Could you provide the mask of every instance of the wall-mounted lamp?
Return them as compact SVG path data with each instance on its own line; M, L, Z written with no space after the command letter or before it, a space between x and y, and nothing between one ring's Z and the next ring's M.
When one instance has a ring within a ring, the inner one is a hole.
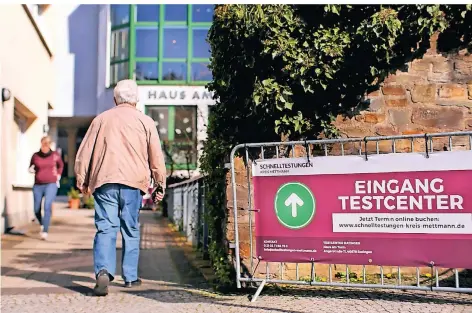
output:
M4 102L10 100L11 97L11 93L9 89L7 88L2 88L1 92L1 96L2 102Z

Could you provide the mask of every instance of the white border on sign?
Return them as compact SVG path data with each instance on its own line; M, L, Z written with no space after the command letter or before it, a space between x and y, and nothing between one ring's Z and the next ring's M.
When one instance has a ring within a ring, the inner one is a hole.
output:
M425 154L417 153L408 153L369 155L366 162L365 156L334 156L312 157L308 160L306 157L298 158L287 158L256 160L252 165L253 175L263 177L276 176L342 174L381 173L404 172L441 171L466 170L472 170L472 151L455 151L437 152L429 154L429 158L426 158Z
M220 1L219 4L313 4L313 1L304 0L298 1L268 0L253 2L255 1L243 0L238 1ZM404 0L397 0L394 4L407 4L411 5L420 4L468 4L471 2L462 0L456 1L449 0L435 1L418 0L415 2ZM343 4L368 5L375 5L386 4L384 5L392 4L392 2L383 0L378 1L366 0L362 1L358 0L348 0ZM195 0L184 1L182 0L173 0L171 4L215 4L215 1ZM169 4L169 1L157 0L138 0L132 2L135 4ZM28 0L22 2L13 0L2 0L2 4L37 4L35 2ZM100 4L129 4L131 1L121 0L116 0L112 1L101 1ZM97 4L97 1L89 0L82 0L79 4ZM63 4L65 1L57 0L50 0L49 4ZM339 1L327 0L322 3L325 4L339 4ZM75 0L70 3L76 2Z

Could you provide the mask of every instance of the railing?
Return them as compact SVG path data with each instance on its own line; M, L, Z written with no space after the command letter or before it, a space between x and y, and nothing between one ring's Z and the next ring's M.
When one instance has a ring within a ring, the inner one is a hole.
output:
M206 218L207 213L204 201L204 191L205 185L203 176L198 176L179 183L169 185L166 192L168 196L167 201L168 219L179 228L177 229L184 234L189 242L203 252L204 259L207 256L209 240L208 229L208 224Z
M255 250L255 235L253 229L253 222L255 215L261 210L254 207L253 200L254 196L251 166L258 160L286 158L291 151L293 158L298 157L314 158L320 156L336 156L359 155L367 161L374 155L389 153L424 153L426 161L432 155L439 151L472 150L472 132L460 132L356 138L313 140L285 142L251 143L236 145L231 152L231 179L233 194L233 208L235 239L234 243L236 258L235 266L237 287L241 289L242 283L258 283L259 287L251 301L255 302L266 283L318 286L326 286L370 288L388 288L405 290L414 289L418 290L447 291L472 293L472 287L464 279L460 279L460 273L463 269L441 269L435 266L433 262L421 268L416 266L416 280L406 282L400 266L394 266L398 269L395 274L389 274L396 282L388 281L389 276L385 275L383 266L371 264L357 265L362 267L362 279L358 278L356 273L351 271L350 265L345 265L345 274L338 272L333 279L333 266L336 271L336 264L326 264L318 263L313 260L309 263L274 262L262 260ZM247 180L244 192L238 191L236 180L236 155L241 155L245 160L245 176ZM248 245L249 255L241 255L240 243L240 233L247 230L244 244ZM366 267L380 268L380 275L375 274L367 280ZM326 278L320 280L318 269L324 265L328 267L328 273ZM240 217L245 210L248 218L248 224L243 228L238 228L238 223L244 223ZM296 147L303 147L305 151L302 156L295 156ZM311 273L306 277L301 277L300 271L303 265L305 272ZM247 208L242 208L238 201L247 201ZM265 271L256 271L262 261L261 267L265 266ZM427 273L426 279L422 279L420 270Z

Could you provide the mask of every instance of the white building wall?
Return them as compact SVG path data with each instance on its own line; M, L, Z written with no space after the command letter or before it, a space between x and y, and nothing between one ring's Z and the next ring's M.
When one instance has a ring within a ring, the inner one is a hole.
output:
M100 5L99 12L98 42L97 79L96 93L97 95L97 103L96 114L99 114L113 107L114 106L113 97L113 89L109 87L109 74L110 52L110 32L111 28L110 15L110 5Z
M64 43L59 52L54 58L56 75L61 78L57 83L56 100L62 104L50 112L50 117L85 117L96 116L98 109L98 97L97 93L98 79L98 73L104 71L99 62L100 53L99 48L106 45L106 42L100 42L99 34L102 29L100 22L100 11L104 5L85 5L63 4L62 6L65 13L62 18L61 23L62 27L54 34Z
M65 3L58 6L61 11L56 22L61 27L54 27L55 45L55 50L53 58L55 75L57 77L55 89L55 98L54 102L58 104L53 109L49 111L49 116L53 117L62 116L74 116L74 107L75 59L75 55L71 53L69 44L70 40L70 36L69 19L71 14L77 9L78 5L74 4L67 4Z
M7 226L17 228L31 221L33 214L31 187L34 181L34 176L28 172L30 157L39 149L41 137L45 134L48 122L48 111L50 107L60 106L56 101L56 81L53 54L58 48L59 41L49 32L47 38L42 37L41 30L50 26L61 27L60 19L55 20L60 14L60 10L53 10L52 6L38 32L35 26L36 21L24 5L2 5L0 12L0 37L5 46L0 50L1 71L0 76L0 90L7 87L11 92L11 98L1 104L1 155L0 170L1 174L0 209L3 220L0 226L2 233ZM67 41L61 43L67 46Z

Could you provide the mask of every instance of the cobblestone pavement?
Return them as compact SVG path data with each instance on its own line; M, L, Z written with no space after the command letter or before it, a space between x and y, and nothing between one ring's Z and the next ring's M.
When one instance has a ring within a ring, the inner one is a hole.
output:
M273 292L262 294L256 303L249 303L247 295L240 294L228 296L215 294L209 291L208 286L200 275L190 267L179 247L175 246L164 223L155 220L152 212L142 212L142 248L140 262L140 275L145 283L141 287L134 289L126 289L121 287L122 282L120 278L110 287L110 296L99 298L92 296L93 279L91 246L94 234L93 219L93 211L83 210L70 210L58 208L54 213L54 220L50 235L50 240L46 242L40 241L36 228L25 237L7 235L2 237L2 288L1 309L3 313L56 312L124 312L128 313L151 312L285 312L289 313L324 312L336 313L377 312L399 313L408 312L431 312L472 313L472 296L468 295L441 293L358 290L319 288L295 292L291 291L275 296Z

